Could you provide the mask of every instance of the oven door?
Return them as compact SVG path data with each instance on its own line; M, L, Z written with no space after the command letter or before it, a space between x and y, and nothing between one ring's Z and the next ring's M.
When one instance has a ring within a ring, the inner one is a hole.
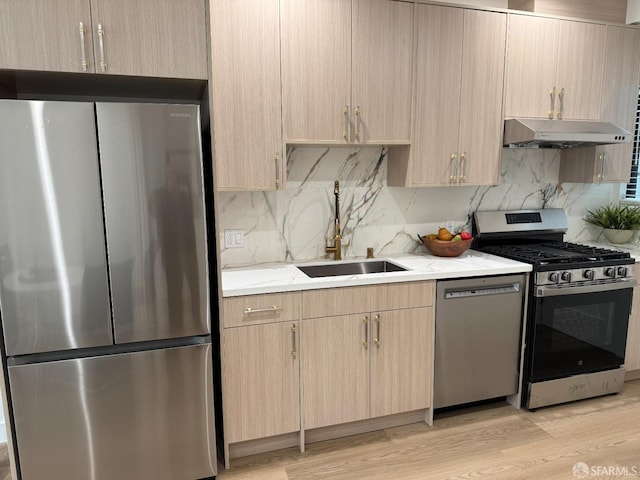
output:
M611 369L620 367L624 362L624 358L628 323L635 280L628 279L607 284L578 286L574 287L544 286L535 288L530 319L533 323L532 350L530 360L530 381L534 382Z

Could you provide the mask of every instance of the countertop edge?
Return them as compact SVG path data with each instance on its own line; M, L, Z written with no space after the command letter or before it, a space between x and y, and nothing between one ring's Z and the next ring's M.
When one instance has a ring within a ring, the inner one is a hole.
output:
M461 259L466 263L464 267L453 268L450 270L442 269L442 265L451 260L451 267L457 259L445 259L424 255L413 255L381 257L408 268L407 272L396 272L335 277L309 278L300 271L292 264L277 264L252 268L248 267L222 270L222 297L226 298L242 296L333 288L397 283L460 278L467 278L519 273L527 273L532 271L532 265L505 259L501 257L476 252ZM276 281L272 280L262 284L256 283L238 288L224 288L224 274L233 273L255 279L261 272L276 272L283 277L282 281ZM479 262L490 260L502 265L489 267L480 265L472 268L467 265L476 258ZM429 263L434 261L438 262L441 270L428 270ZM425 269L420 269L420 262L425 264Z

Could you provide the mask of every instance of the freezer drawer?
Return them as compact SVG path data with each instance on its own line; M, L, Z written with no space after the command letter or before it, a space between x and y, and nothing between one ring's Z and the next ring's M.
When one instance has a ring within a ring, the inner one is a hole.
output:
M212 390L211 344L191 346L9 367L9 376L13 402L18 453L23 480L141 480L148 479L185 480L206 478L216 474L215 446Z

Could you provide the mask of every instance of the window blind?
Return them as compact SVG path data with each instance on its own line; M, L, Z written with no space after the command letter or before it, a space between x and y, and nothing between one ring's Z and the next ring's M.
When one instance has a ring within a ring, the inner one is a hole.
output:
M635 121L634 134L630 179L626 189L625 196L626 199L640 200L640 189L638 185L638 174L640 158L640 85L639 87Z

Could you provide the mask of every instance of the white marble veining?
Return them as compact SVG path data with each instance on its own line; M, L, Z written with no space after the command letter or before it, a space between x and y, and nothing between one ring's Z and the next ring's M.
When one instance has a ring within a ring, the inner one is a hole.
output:
M402 255L387 257L390 261L407 269L408 271L310 278L292 264L275 264L222 270L223 297L315 289L412 281L495 275L528 272L532 269L531 265L479 252L468 250L459 257L451 258L436 257L431 255ZM328 263L324 261L311 264Z
M364 257L367 247L373 247L376 257L407 254L425 254L426 250L417 241L416 235L432 232L449 220L456 221L456 228L469 227L472 213L477 210L559 207L567 211L569 223L566 239L573 241L595 240L600 236L600 229L588 226L582 221L586 208L595 208L618 198L619 184L571 184L558 182L560 162L559 151L550 149L503 149L501 173L503 183L493 186L471 186L412 188L387 187L386 174L389 164L385 149L380 147L298 147L289 149L287 156L287 189L273 192L220 192L218 196L218 218L221 232L221 265L223 269L273 263L305 262L325 258L325 242L332 238L334 213L333 182L339 179L341 187L341 213L343 241L343 258ZM240 229L245 231L244 248L225 249L222 237L224 229Z

